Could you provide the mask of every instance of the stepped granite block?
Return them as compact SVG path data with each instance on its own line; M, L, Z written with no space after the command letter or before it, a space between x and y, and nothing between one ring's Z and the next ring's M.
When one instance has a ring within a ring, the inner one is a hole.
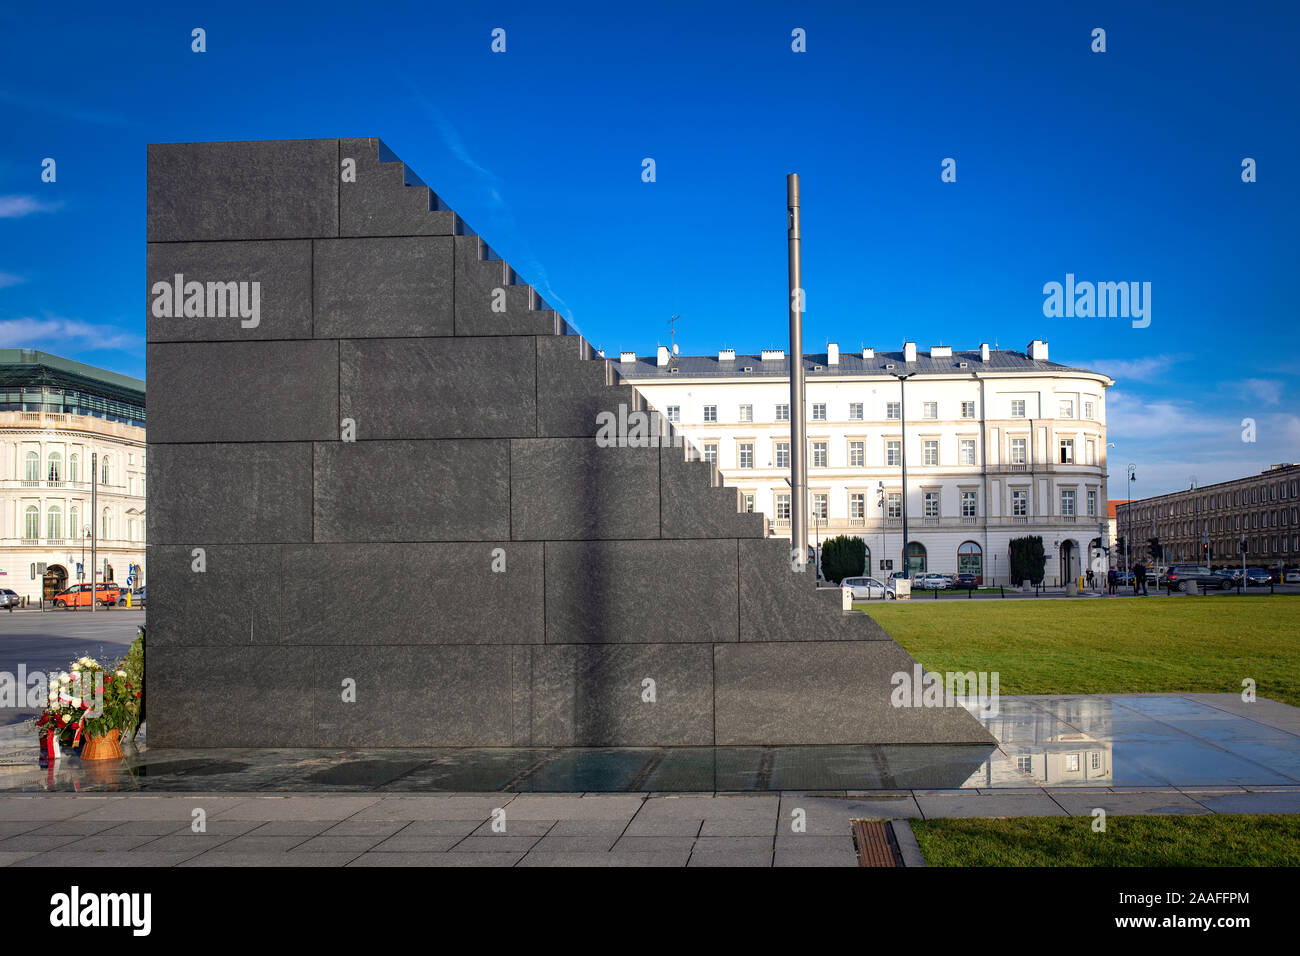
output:
M709 645L553 645L532 648L532 746L695 746L713 743L712 686L713 676L712 651ZM645 699L650 689L645 680L653 680L654 702Z
M741 496L737 489L714 484L716 469L710 462L685 460L683 447L670 444L661 447L661 516L663 537L684 538L713 538L717 537L762 538L764 534L764 520L762 514L741 512Z
M737 641L737 557L735 540L652 540L551 542L546 545L546 643L655 643Z
M154 544L263 543L306 542L312 540L312 443L297 443L149 444L147 463L147 482L150 492L147 525L148 540Z
M510 492L512 536L514 540L559 540L578 539L659 538L659 523L656 491L659 480L658 448L600 448L593 439L573 438L545 439L511 439Z
M536 364L534 339L527 337L447 338L360 339L341 342L340 372L342 415L355 419L358 439L490 437L522 437L536 434Z
M529 285L509 285L510 267L502 260L480 259L481 241L478 236L462 236L455 239L455 330L457 335L554 335L557 331L554 311L533 309L536 299ZM498 301L506 311L499 311Z
M989 733L964 709L891 706L892 673L911 673L916 662L867 615L842 612L838 590L815 591L811 576L791 573L788 541L765 538L762 517L740 513L738 496L709 465L691 461L640 392L621 381L618 364L603 360L376 139L150 146L148 287L182 282L148 319L151 402L147 529L153 589L149 724L152 747L623 747L944 742L990 745ZM257 318L232 315L230 295L250 309L257 288ZM192 571L195 547L205 548L206 572ZM354 419L356 440L342 441L343 418ZM185 317L184 283L194 292Z
M902 673L912 677L915 662L895 641L879 641L715 644L715 671L716 743L720 746L761 745L976 742L997 745L995 741L962 706L925 708L892 706L893 674Z
M165 646L276 644L280 642L280 545L245 546L203 545L202 571L196 570L196 557L191 546L147 545L149 583L155 594L166 594L172 599L154 602L148 610L148 638L150 651Z
M401 238L360 238L325 240L314 243L315 257L314 285L315 335L319 338L352 338L398 336L440 336L453 334L451 237L405 237Z
M325 544L284 547L280 575L285 584L282 602L282 641L287 644L531 644L543 641L543 544L498 541L477 543L414 544ZM358 608L365 608L364 619L357 618Z
M339 342L303 340L299 341L149 344L146 351L152 394L149 406L149 439L155 442L261 442L327 440L339 436Z
M312 243L305 240L243 242L152 243L147 246L146 325L148 342L286 339L312 338ZM181 289L175 288L180 275Z
M890 641L890 636L870 617L860 612L846 613L842 611L842 598L838 588L815 589L811 570L802 575L791 572L789 541L784 539L750 539L739 542L740 598L741 624L740 637L741 641Z
M150 649L150 747L370 747L386 743L398 746L507 746L511 737L511 654L500 648L485 646L292 646L242 647L163 647ZM344 680L355 680L355 702L343 700Z
M340 175L339 194L339 236L346 237L453 235L456 214L447 209L433 209L434 198L430 189L422 184L406 185L405 164L380 160L380 140L372 139L345 139L339 141L340 168L348 158L355 162L355 181L344 181Z
M316 542L495 541L510 539L509 447L506 440L467 440L325 442L315 446L314 524Z
M150 242L304 238L337 236L339 168L337 140L255 141L251 142L156 144L148 145L147 236Z

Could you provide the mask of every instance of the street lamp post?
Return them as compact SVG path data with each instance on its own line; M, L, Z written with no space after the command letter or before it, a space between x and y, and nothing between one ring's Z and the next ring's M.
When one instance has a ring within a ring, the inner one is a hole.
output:
M1128 531L1126 535L1126 570L1131 572L1132 568L1131 561L1131 551L1132 545L1131 541L1132 527L1132 484L1135 479L1135 463L1129 463L1127 467L1127 475L1129 499L1128 500L1127 516Z
M90 575L91 579L90 608L91 613L95 613L95 600L97 595L95 566L97 561L97 555L96 538L94 534L94 528L97 510L97 486L98 482L97 469L97 453L92 452L90 477L92 490L91 513L91 562L92 566Z
M881 527L881 544L880 553L882 556L886 553L885 518L885 494L883 481L878 481L878 508L880 513ZM879 571L879 560L877 563Z
M901 496L902 512L902 571L910 577L910 571L907 558L908 534L908 517L906 475L906 424L905 401L905 380L916 373L894 374L900 382L900 420L901 436L900 440L901 460L901 472L902 492Z

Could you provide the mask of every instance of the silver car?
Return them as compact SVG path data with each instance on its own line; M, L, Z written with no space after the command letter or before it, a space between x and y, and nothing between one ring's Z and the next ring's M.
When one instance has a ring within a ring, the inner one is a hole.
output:
M842 580L840 587L851 591L854 599L882 599L894 600L897 596L894 587L886 584L873 577L852 577Z

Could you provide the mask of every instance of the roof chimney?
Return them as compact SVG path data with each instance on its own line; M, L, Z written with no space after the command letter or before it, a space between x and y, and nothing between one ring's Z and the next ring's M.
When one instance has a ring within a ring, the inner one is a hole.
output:
M981 343L980 348L981 361L987 363L990 359L990 348L988 343Z
M735 349L721 349L718 354L718 362L730 361L734 361L736 357Z
M605 353L603 349L598 349L596 355L600 358L605 358Z
M1027 349L1028 355L1031 360L1040 361L1048 361L1048 343L1043 340L1032 340Z
M625 364L631 364L636 362L637 357L635 352L631 351L620 352L620 363Z
M660 345L657 351L657 365L661 367L669 365L671 360L671 354L668 347Z
M862 350L862 356L863 360L870 360L874 358L874 348L865 348L865 346Z
M917 353L915 342L906 342L904 345L904 361L910 363L916 361Z
M951 347L947 346L932 346L929 353L931 358L938 358L951 357L952 353Z
M764 349L761 353L761 361L765 362L772 361L777 362L784 361L785 357L785 350L773 349Z
M828 365L839 365L839 348L837 343L828 343L827 362Z

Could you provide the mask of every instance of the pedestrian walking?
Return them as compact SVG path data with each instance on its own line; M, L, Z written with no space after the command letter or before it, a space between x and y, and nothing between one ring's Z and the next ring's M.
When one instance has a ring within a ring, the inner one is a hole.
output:
M1107 575L1108 593L1110 595L1116 595L1117 573L1114 566L1109 566Z
M1094 576L1093 570L1089 567L1086 571L1086 580L1088 589L1091 590L1093 588Z
M1134 593L1136 597L1138 595L1147 596L1146 567L1143 563L1139 562L1133 566L1134 580Z

